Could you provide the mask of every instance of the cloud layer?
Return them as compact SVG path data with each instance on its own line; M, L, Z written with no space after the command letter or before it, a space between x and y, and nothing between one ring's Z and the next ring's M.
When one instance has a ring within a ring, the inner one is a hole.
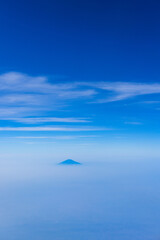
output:
M69 132L80 134L80 132L93 132L113 130L114 128L106 127L106 122L101 120L96 122L94 127L94 119L85 117L83 113L83 108L84 104L88 104L87 107L89 110L90 106L94 114L97 112L90 105L96 103L100 104L103 103L110 104L110 102L119 102L130 99L137 102L136 97L140 96L160 94L160 83L147 83L125 82L94 81L79 82L75 81L69 82L68 81L64 82L56 82L44 76L30 76L26 74L15 72L10 72L0 75L0 132L6 132L6 134L13 132ZM150 97L142 103L151 104L159 103L160 99L152 98ZM123 124L127 125L142 125L135 117L136 121L131 119ZM105 127L98 127L102 124L103 121ZM80 116L76 116L78 112ZM66 126L62 126L63 122ZM76 115L75 113L74 109L76 109Z
M147 83L149 84L142 83L120 82L77 82L57 83L49 82L48 78L43 76L35 77L20 73L14 72L11 72L0 75L0 96L1 94L0 103L0 116L15 116L16 114L19 116L36 116L40 113L46 111L50 111L65 107L68 103L68 101L74 101L78 100L88 102L104 103L124 100L138 96L150 94L156 94L160 93L160 83Z
M46 77L35 77L29 76L25 74L13 72L0 75L0 96L1 94L0 103L0 116L36 116L40 113L44 113L44 111L50 111L58 109L65 106L68 100L83 99L88 99L93 97L97 92L93 89L78 87L73 83L50 83Z
M62 117L56 117L56 110L67 110L68 106L72 106L72 104L77 108L79 107L78 102L83 103L107 103L125 100L132 98L133 99L138 96L154 94L160 94L160 83L154 83L118 82L103 81L91 82L54 82L44 76L28 76L30 75L14 72L8 72L10 73L0 74L0 120L13 122L18 125L6 125L1 126L0 131L94 131L109 130L111 129L88 126L92 120L83 116L75 117L76 116L65 117L65 111ZM75 127L77 126L69 126L65 127L59 125L62 123L70 124L71 123L87 124L87 126ZM143 102L147 103L159 103L159 100L148 99ZM136 122L132 121L131 122L127 122L127 124L140 124ZM30 127L24 126L27 124L35 125ZM83 112L82 107L81 106L80 116ZM71 111L73 116L75 111ZM60 126L55 126L55 122ZM52 126L46 126L46 124L52 125Z

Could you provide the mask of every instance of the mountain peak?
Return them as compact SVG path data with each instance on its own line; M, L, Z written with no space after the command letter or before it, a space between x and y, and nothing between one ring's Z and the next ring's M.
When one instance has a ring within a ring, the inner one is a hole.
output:
M63 165L77 165L82 164L78 162L71 159L66 159L68 160L63 161L58 164Z

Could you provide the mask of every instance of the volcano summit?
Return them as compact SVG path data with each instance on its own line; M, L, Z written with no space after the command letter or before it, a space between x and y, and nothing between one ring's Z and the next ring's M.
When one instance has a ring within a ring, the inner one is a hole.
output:
M71 159L67 159L67 160L60 162L59 165L80 165L82 164L78 162Z

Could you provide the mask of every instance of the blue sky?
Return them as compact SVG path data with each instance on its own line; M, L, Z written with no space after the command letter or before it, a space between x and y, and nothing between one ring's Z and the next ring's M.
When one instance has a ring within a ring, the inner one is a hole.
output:
M0 125L1 145L4 156L9 149L25 152L31 144L31 154L35 151L42 155L41 147L44 143L47 149L70 149L65 154L70 158L72 154L76 159L76 154L83 149L76 147L85 145L85 153L95 148L98 153L106 151L107 146L112 151L129 148L130 155L135 152L136 146L140 154L140 146L145 150L146 146L150 146L150 150L155 153L158 148L160 137L159 123L160 119L160 84L159 80L160 74L159 62L160 50L159 46L160 38L160 24L159 11L160 3L156 1L56 1L18 1L6 1L0 2L0 30L1 34L0 43Z

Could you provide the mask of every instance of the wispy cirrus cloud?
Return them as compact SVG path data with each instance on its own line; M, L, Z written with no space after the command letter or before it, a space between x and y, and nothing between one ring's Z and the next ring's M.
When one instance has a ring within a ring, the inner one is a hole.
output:
M99 98L94 102L101 103L110 102L119 101L135 97L137 96L155 94L160 94L160 84L158 83L146 83L126 82L99 82L97 83L85 83L83 84L88 85L93 87L97 89L102 89L100 90L106 91L106 98L101 99Z
M139 103L146 104L160 104L160 101L143 101Z
M90 131L110 131L114 129L108 128L92 127L74 127L68 126L70 127L65 127L61 126L63 127L56 126L52 127L53 126L45 126L43 127L0 127L0 131L18 131L31 132L35 131L33 132L39 132L37 131L41 132L45 131L46 132L54 132L52 131L57 132L82 132L87 131L85 132Z
M70 140L80 138L96 138L99 136L95 135L66 135L62 136L22 136L8 137L10 140L10 138L15 139L28 139L26 140L31 139L49 139L64 140Z
M11 118L0 118L0 120L14 121L15 122L29 124L46 123L54 123L52 122L61 123L87 123L92 122L88 119L80 118L66 118L60 117L62 118L54 117L26 117L13 118L9 117Z
M87 82L59 82L48 81L50 80L47 77L43 76L30 76L26 74L14 72L8 72L10 73L0 74L0 109L3 111L0 111L0 116L9 117L24 117L41 116L45 115L45 111L54 111L54 110L67 107L69 103L70 104L78 100L89 103L106 103L120 101L125 100L139 96L145 95L156 94L160 94L160 83L147 83L125 82L111 82L107 81Z
M142 125L142 122L132 121L130 122L124 122L125 124L134 125Z
M78 87L75 83L50 83L47 77L37 77L15 72L10 72L5 74L0 75L0 107L3 113L4 114L0 113L0 115L7 116L12 116L17 115L21 116L21 112L25 116L33 116L36 112L36 116L39 113L43 113L46 111L52 111L60 108L65 106L69 100L73 101L77 99L89 99L96 95L97 93L95 89ZM30 111L27 110L30 109Z
M15 72L11 72L0 75L0 132L6 132L1 135L10 135L10 132L30 132L30 135L34 135L33 132L46 132L46 136L50 132L70 132L70 135L75 135L74 132L81 134L84 132L88 135L90 131L96 135L100 132L114 130L114 128L98 127L103 124L106 125L106 121L97 117L94 119L87 117L91 115L99 112L97 105L91 107L91 104L97 103L99 104L104 103L119 102L119 106L123 100L133 99L132 103L136 101L136 97L145 95L145 99L144 103L147 104L160 103L160 99L152 98L151 95L160 94L160 83L143 83L116 81L118 82L100 81L89 81L83 82L73 81L71 82L62 80L55 81L44 76L30 76L26 74ZM141 125L141 123L137 121L129 121L124 124L133 125ZM110 116L112 117L112 111L109 107L107 110L111 112ZM83 107L87 103L91 103L86 106L83 112ZM85 118L84 113L88 113ZM136 119L133 115L132 119ZM143 101L144 97L140 99ZM146 98L147 94L149 98ZM57 110L59 111L57 116ZM97 127L92 125L98 125Z

